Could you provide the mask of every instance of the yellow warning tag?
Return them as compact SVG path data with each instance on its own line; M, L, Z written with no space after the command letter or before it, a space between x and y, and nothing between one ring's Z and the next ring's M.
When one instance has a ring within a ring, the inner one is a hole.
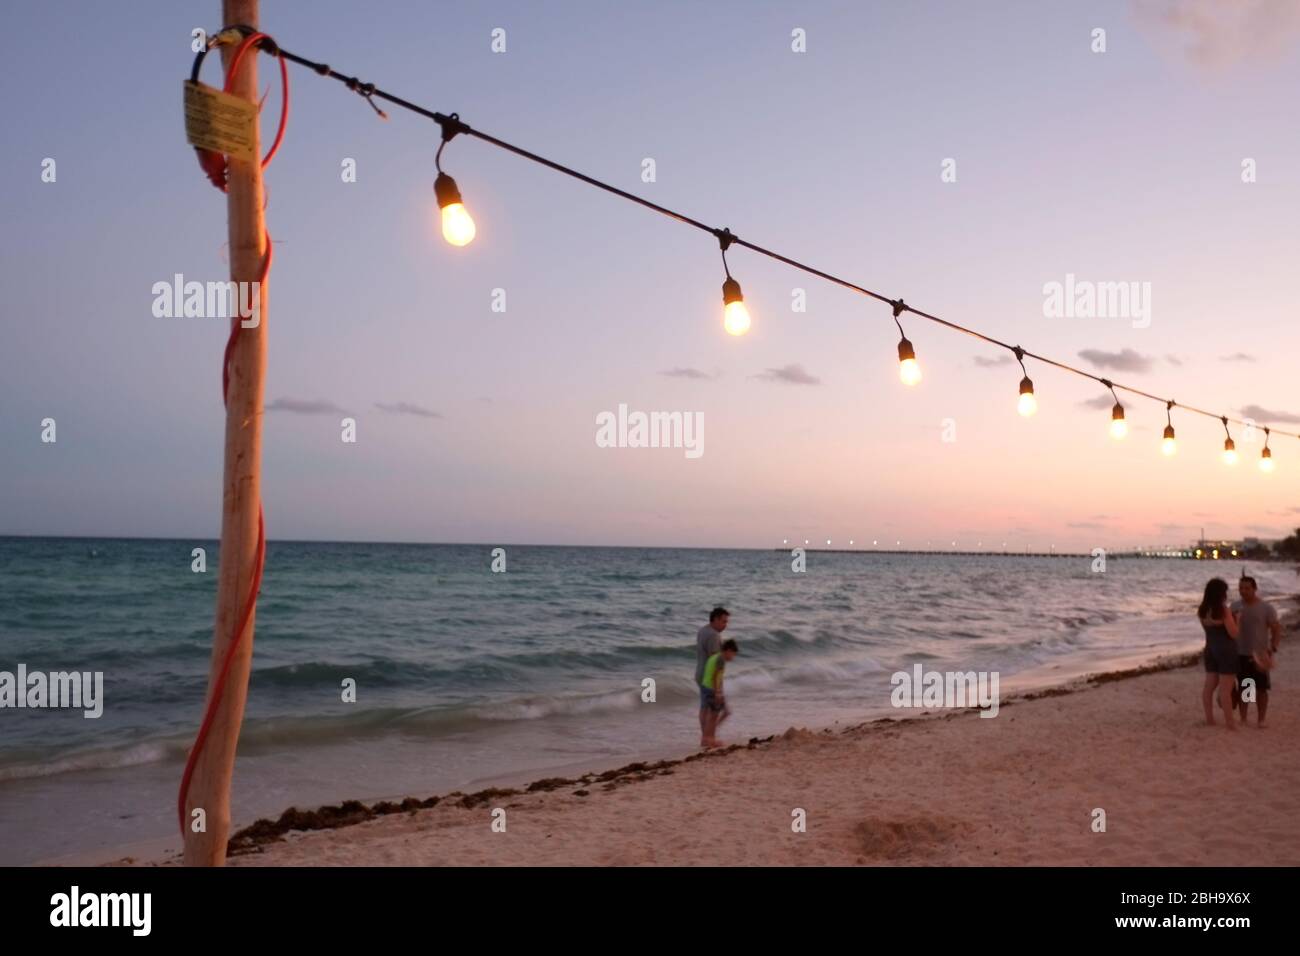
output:
M187 141L195 147L229 155L233 159L251 162L257 158L254 143L258 110L257 104L199 83L184 81L184 106Z

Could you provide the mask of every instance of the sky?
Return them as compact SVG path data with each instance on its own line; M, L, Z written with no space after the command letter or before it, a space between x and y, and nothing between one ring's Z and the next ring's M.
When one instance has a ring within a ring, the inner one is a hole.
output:
M1300 439L1273 436L1274 474L1256 468L1264 435L1235 432L1241 463L1221 464L1222 425L1173 410L1179 454L1160 456L1163 404L1125 397L1130 436L1108 437L1110 397L1098 384L1027 360L1040 408L1031 419L1016 414L1019 368L1001 350L911 316L903 320L924 372L915 388L899 383L896 331L887 307L737 247L727 257L754 319L748 336L724 332L716 240L465 136L443 155L478 226L474 243L457 249L441 240L433 188L437 125L395 109L387 122L341 85L294 66L287 138L267 174L267 225L276 242L269 300L263 495L270 539L762 547L794 542L1077 549L1187 543L1197 537L1284 536L1300 524ZM757 243L1000 339L1190 405L1298 432L1296 271L1300 198L1300 4L1292 2L898 3L267 3L261 25L287 48ZM8 76L0 168L0 534L215 537L220 524L223 417L219 385L224 319L154 317L155 282L227 279L225 199L205 181L183 134L181 99L193 27L218 27L220 3L18 4L3 39ZM597 417L620 407L703 416L703 451L599 446ZM1150 290L1146 316L1048 315L1046 287L1068 279ZM279 92L271 60L261 58L265 135L278 117ZM342 441L342 418L356 419L356 442ZM56 441L41 441L45 418L56 420ZM202 79L220 85L215 57Z

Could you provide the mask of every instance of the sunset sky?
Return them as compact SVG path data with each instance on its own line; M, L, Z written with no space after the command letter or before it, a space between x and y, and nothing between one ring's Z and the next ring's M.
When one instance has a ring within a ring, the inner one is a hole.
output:
M1280 536L1300 525L1300 439L1274 437L1275 473L1256 468L1262 441L1234 428L1241 464L1221 464L1222 425L1175 410L1179 455L1160 456L1163 405L1127 398L1129 438L1111 440L1105 389L1031 361L1040 410L1031 420L1016 414L1018 366L986 364L1006 353L914 317L903 319L925 374L915 389L899 384L896 333L888 308L736 247L728 257L755 321L747 337L723 332L720 259L714 239L469 138L456 138L443 157L479 227L475 242L455 249L441 240L432 188L438 127L399 110L385 123L342 85L293 66L288 137L268 173L268 226L277 243L271 282L263 492L270 538L765 547L785 540L1090 549L1240 535ZM1298 432L1300 133L1300 3L1143 3L463 3L262 2L262 26L288 48L748 239L1001 339L1185 403ZM225 279L225 199L204 180L183 132L181 101L192 27L217 27L219 2L19 5L8 12L6 93L0 244L4 343L0 350L0 534L215 537L220 521L222 319L153 317L154 282ZM596 417L619 407L704 414L704 452L597 447ZM1150 283L1151 319L1044 316L1045 283L1075 281ZM260 59L267 135L281 102L272 61ZM344 414L358 420L356 444L339 440ZM57 443L40 442L45 417L57 420ZM57 182L40 181L44 158L57 161ZM806 30L807 53L790 50L794 29ZM505 29L507 52L491 51L493 29ZM357 183L341 179L344 159L356 159ZM506 290L506 312L492 312L493 289ZM940 180L944 160L955 159L956 183ZM644 159L654 159L657 181L641 182ZM1092 52L1094 29L1105 29L1106 52ZM202 78L220 85L215 57Z

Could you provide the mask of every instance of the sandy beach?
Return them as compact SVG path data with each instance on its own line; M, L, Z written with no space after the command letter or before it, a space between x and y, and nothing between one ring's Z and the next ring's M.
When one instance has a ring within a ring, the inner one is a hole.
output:
M1006 700L993 720L972 711L926 713L904 720L879 720L837 731L799 729L714 752L578 776L537 781L527 787L419 798L369 807L356 803L261 822L235 836L230 865L917 865L1300 865L1300 721L1293 689L1300 675L1294 602L1288 600L1287 633L1277 666L1268 728L1205 727L1200 710L1201 660L1167 659L1147 669L1103 675ZM1094 809L1105 810L1105 832L1093 832ZM806 811L806 833L792 830L796 810ZM494 810L504 810L505 832L493 831Z

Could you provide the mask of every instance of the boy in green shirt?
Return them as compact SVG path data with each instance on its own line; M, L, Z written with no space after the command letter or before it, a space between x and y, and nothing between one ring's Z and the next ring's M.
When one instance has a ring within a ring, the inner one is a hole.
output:
M700 683L700 690L703 734L701 742L701 747L710 748L722 746L716 737L716 729L730 715L723 689L724 672L727 663L734 659L738 652L738 645L734 639L728 639L721 644L721 650L707 658Z

